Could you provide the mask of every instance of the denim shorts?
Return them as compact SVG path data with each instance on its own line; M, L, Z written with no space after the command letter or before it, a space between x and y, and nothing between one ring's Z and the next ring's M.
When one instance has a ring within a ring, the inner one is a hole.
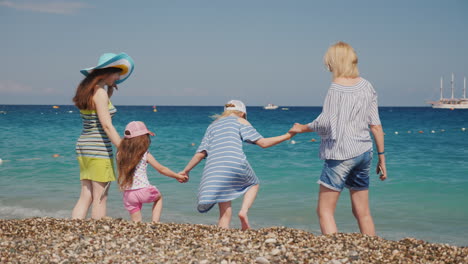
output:
M345 160L326 160L318 183L330 189L337 191L342 191L344 187L345 187L351 190L367 190L369 187L369 172L373 154L372 150L370 150L356 157Z

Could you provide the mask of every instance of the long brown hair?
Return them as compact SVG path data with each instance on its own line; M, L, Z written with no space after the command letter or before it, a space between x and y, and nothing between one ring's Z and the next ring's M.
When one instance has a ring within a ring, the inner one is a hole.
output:
M122 71L118 68L108 67L110 68L98 69L94 70L87 76L81 81L76 90L76 93L73 99L73 101L78 109L89 110L94 110L95 108L93 97L98 88L97 83L106 78L110 75ZM108 92L108 97L112 96L113 90L114 88L117 89L117 86L108 87L107 93Z
M136 167L149 147L150 145L150 139L148 134L143 135L132 138L123 138L117 152L117 162L119 175L118 178L118 183L121 190L131 187L133 183L133 175L135 171Z

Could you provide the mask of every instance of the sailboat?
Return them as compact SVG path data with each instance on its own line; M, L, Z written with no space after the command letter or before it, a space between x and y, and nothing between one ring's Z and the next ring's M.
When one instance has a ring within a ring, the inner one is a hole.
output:
M428 103L432 105L432 108L445 109L468 109L468 100L466 97L466 78L465 76L464 81L463 98L455 98L454 95L454 74L452 73L451 87L452 95L451 93L451 98L444 98L443 95L443 79L441 76L440 87L440 99L437 101L429 101Z

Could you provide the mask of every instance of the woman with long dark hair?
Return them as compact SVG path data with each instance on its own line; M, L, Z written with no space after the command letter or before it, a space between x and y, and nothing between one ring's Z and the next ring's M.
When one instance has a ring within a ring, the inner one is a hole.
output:
M124 53L118 54L106 53L100 56L97 66L81 70L85 77L78 86L73 101L80 112L83 123L83 130L76 144L77 157L80 167L81 193L72 213L72 219L85 219L89 209L92 205L91 218L100 219L106 215L107 190L110 183L116 179L115 175L112 144L118 147L122 141L112 123L112 117L117 111L109 100L118 84L126 80L133 71L134 63L130 56Z

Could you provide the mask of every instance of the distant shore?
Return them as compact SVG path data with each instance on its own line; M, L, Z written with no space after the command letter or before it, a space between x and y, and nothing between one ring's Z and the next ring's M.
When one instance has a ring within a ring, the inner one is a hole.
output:
M102 220L77 220L46 218L31 218L27 219L0 220L0 263L132 263L227 263L383 263L468 263L468 247L459 247L446 244L434 244L410 238L394 241L357 234L338 234L326 236L317 236L305 231L282 227L275 227L244 231L236 229L224 230L215 226L186 224L160 223L134 223L121 219L106 218Z

